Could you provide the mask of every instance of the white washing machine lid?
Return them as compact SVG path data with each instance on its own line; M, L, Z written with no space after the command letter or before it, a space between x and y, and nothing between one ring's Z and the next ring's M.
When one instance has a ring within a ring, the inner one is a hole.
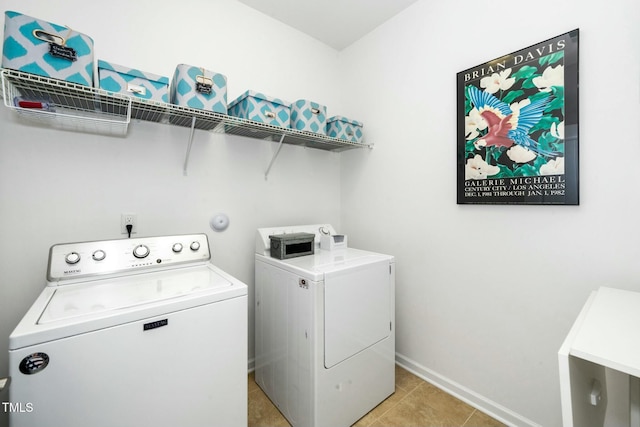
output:
M46 287L15 329L9 339L9 350L62 338L176 311L247 295L246 285L211 264L202 265L107 279L97 280L59 287Z
M73 318L79 319L85 316L95 316L105 312L126 309L132 307L185 296L231 286L229 281L207 268L183 269L123 277L81 285L61 287L56 290L38 321L38 325Z

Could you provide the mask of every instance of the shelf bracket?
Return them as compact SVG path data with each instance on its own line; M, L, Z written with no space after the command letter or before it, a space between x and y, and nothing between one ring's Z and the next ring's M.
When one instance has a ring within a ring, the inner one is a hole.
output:
M196 118L197 117L193 116L188 143L187 150L184 162L183 171L183 176L187 176L188 163L192 146L195 128Z
M282 148L284 139L286 134L282 134L281 138L280 139L278 147L272 158L270 163L265 173L265 180L269 179L268 178L268 175L272 167Z

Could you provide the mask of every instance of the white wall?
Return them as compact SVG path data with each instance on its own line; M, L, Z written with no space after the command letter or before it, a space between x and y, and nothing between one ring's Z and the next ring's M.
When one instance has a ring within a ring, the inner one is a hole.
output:
M253 262L255 231L257 227L309 223L330 222L339 227L340 154L285 145L267 180L263 176L277 144L250 139L196 131L187 177L182 170L189 129L133 121L126 139L45 129L24 125L9 108L0 107L0 308L0 377L7 375L8 335L44 286L48 249L53 243L118 238L121 212L137 212L140 236L200 232L208 232L214 263L249 284L249 306L253 306ZM73 0L58 2L19 0L0 0L0 11L13 10L72 27L93 36L97 57L170 77L178 63L198 65L227 75L230 101L249 88L293 101L299 98L313 99L339 109L336 51L233 0L181 0L168 9L167 2L113 0L97 14L87 1ZM209 218L219 211L230 216L230 228L219 234L209 228ZM250 326L249 357L253 357L253 327ZM249 324L253 325L253 309L249 309Z
M375 149L332 153L286 146L267 180L262 177L276 144L197 131L188 176L181 175L188 130L164 125L132 123L127 139L46 130L23 125L7 108L0 108L0 354L0 376L7 374L7 336L42 288L48 248L54 243L78 240L117 238L120 212L137 212L141 235L208 231L216 264L248 283L252 294L254 230L259 226L330 221L348 235L351 245L393 254L397 257L397 330L399 359L423 375L516 425L561 425L556 352L590 291L602 285L639 290L635 220L640 201L635 186L635 160L640 153L634 125L640 113L640 6L636 0L617 0L587 6L576 0L543 0L533 5L502 1L419 2L340 54L232 0L183 0L170 9L155 2L115 0L97 14L87 2L66 0L63 5L39 0L0 0L0 11L11 9L70 26L95 37L97 57L169 76L178 62L200 65L228 75L230 100L249 87L288 99L309 98L327 104L331 111L364 121L367 140L376 144ZM457 206L455 200L455 72L576 28L580 28L580 207L521 206ZM209 217L220 210L230 215L231 227L223 234L208 230Z
M342 78L350 91L343 108L364 122L368 140L377 146L366 155L349 151L342 156L342 224L351 245L393 254L397 257L397 350L399 359L423 375L513 424L552 426L561 425L557 351L590 291L604 285L640 291L640 272L637 218L640 205L636 163L640 155L637 128L640 106L640 2L633 0L583 3L577 0L518 2L498 0L439 2L420 1L340 53ZM580 206L465 206L456 204L456 73L481 63L566 32L580 27Z

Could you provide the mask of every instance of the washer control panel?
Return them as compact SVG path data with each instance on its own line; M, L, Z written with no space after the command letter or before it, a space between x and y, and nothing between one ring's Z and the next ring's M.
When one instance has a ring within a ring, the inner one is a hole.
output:
M50 248L47 275L47 280L54 285L62 284L61 282L68 280L113 274L129 274L139 270L155 269L190 263L196 263L210 260L210 250L206 234L191 234L186 235L162 236L57 244Z

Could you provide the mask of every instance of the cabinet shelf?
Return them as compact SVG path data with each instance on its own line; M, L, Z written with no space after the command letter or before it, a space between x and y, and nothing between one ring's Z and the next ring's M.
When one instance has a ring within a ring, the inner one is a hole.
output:
M201 110L155 101L151 101L46 77L2 68L2 89L5 106L14 110L27 120L42 123L52 127L106 135L125 136L131 119L181 126L221 133L308 147L321 150L338 151L367 147L372 148L371 144L356 143L336 138L274 126L209 111ZM41 108L25 108L18 105L20 100L40 102Z

